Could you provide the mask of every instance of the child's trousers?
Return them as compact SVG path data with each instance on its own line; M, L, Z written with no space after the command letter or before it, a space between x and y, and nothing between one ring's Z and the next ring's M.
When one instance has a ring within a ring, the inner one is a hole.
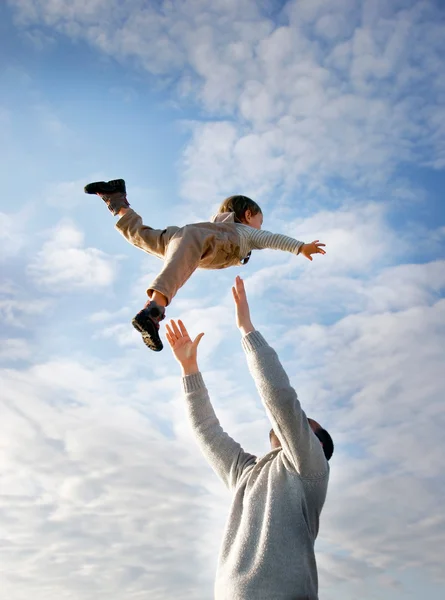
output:
M154 229L143 224L142 219L134 210L130 209L119 220L115 225L119 232L133 245L164 260L164 267L146 291L149 296L153 290L165 295L168 304L197 268L214 269L220 269L242 264L240 258L240 240L234 223L218 223L206 222L188 225L181 227L172 226L162 230Z

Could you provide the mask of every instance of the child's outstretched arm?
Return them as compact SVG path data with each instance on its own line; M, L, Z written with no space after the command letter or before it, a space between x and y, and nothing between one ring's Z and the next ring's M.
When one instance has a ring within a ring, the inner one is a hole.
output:
M238 230L240 234L242 245L246 245L245 252L249 251L253 249L274 249L289 252L295 254L301 254L312 261L312 254L326 254L324 248L325 244L315 240L310 243L305 243L283 234L276 234L265 230L261 230L245 225L238 225Z
M178 320L178 324L172 320L167 326L167 339L177 360L181 366L183 378L183 386L189 419L202 452L212 468L230 490L234 490L244 472L255 464L256 457L248 453L222 429L210 401L209 395L197 363L197 347L204 333L199 334L193 343L182 321Z

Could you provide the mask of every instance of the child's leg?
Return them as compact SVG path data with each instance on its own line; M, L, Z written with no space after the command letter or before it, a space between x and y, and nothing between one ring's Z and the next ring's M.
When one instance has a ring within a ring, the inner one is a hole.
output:
M193 224L180 228L170 240L165 251L163 268L147 290L148 296L154 299L160 295L166 299L166 303L161 306L167 306L178 291L185 283L199 266L203 258L210 255L215 256L221 253L221 248L226 244L224 234L220 236L217 228L212 227L213 224Z
M134 327L141 333L144 342L151 350L158 351L162 350L163 345L159 335L159 324L165 315L165 309L178 290L198 267L202 257L215 238L215 233L203 230L194 225L189 225L180 229L170 240L165 251L163 268L160 273L147 291L150 300L145 306L134 318L132 322Z
M155 290L152 290L149 302L153 302L160 306L164 308L168 305L168 301L167 297L163 294Z
M163 230L155 229L143 224L142 219L134 210L129 208L119 211L120 218L115 225L116 229L126 238L129 243L159 258L163 258L166 250L166 247L172 237L179 229L178 227L169 227Z
M129 242L147 252L163 258L166 245L171 237L179 229L176 227L170 227L164 230L156 230L150 227L143 225L142 220L130 207L127 199L125 182L122 178L105 182L103 181L90 183L85 186L84 191L88 194L97 195L102 198L113 215L121 217L115 226Z

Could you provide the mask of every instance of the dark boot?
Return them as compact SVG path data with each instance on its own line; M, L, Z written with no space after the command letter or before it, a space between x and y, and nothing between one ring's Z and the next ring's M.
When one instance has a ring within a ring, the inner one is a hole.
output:
M134 318L132 321L133 326L142 334L143 341L147 346L150 349L157 352L163 350L163 344L159 336L159 322L165 318L165 308L153 301L149 301L146 305Z
M106 182L94 182L86 185L84 189L85 193L99 195L104 200L107 205L108 209L112 212L114 216L118 215L121 208L129 208L130 206L127 200L125 182L123 179L119 179Z

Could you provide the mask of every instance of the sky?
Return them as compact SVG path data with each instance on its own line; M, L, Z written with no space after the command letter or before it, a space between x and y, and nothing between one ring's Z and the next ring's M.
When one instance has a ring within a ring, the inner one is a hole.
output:
M217 272L197 271L173 301L167 317L182 318L192 335L205 332L198 359L221 425L252 454L267 453L269 424L247 368L235 322L230 287L239 273L245 280L254 323L278 352L306 412L330 431L335 443L329 489L316 546L321 600L439 600L444 593L445 479L443 474L445 301L445 5L431 0L212 0L8 0L0 4L1 265L0 586L7 600L166 600L208 600L211 596L219 546L231 498L200 455L185 415L179 368L168 347L158 355L146 349L130 321L146 300L145 290L162 263L128 244L113 227L115 220L99 198L82 193L89 181L125 177L130 205L155 229L209 219L225 196L240 193L254 198L264 210L264 229L326 243L327 254L312 261L275 251L255 252L247 266Z

